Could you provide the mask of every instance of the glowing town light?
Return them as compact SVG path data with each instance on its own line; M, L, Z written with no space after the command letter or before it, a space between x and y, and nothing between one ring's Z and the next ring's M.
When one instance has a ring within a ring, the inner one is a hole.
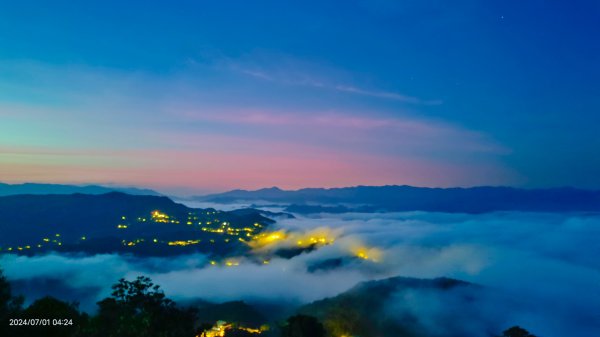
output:
M303 233L291 233L289 236L298 247L303 248L333 244L335 242L335 238L340 234L338 232L329 228L323 227L324 228L319 228Z
M230 267L234 266L238 266L239 265L239 261L231 259L225 261L225 266Z
M249 244L252 248L262 248L273 245L287 238L287 234L283 231L277 231L275 232L266 232L253 236L252 236L250 232L246 234L247 237L253 237Z
M267 238L267 240L272 241L278 240L282 238L282 235L281 235L277 233L275 234L269 235Z
M379 262L381 259L383 254L382 253L380 249L376 248L371 248L364 246L358 246L351 248L351 251L355 257L360 258L358 259L366 260L374 262Z
M200 240L181 240L177 241L172 241L168 242L168 245L171 246L182 246L195 245L201 242L200 241Z
M168 215L157 210L151 212L151 217L154 222L167 223L178 223L178 221L174 220L170 220L170 218Z

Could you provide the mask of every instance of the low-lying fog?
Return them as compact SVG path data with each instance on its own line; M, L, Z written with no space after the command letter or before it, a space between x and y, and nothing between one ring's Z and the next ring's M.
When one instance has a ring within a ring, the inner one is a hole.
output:
M362 281L401 275L422 278L446 276L480 284L489 289L489 298L480 300L476 312L471 309L473 324L477 320L493 321L499 326L521 325L540 336L598 336L600 330L600 214L546 214L506 212L475 215L413 212L415 213L333 214L278 220L276 227L290 233L316 233L335 239L334 243L289 259L273 258L268 265L242 259L238 266L211 266L206 256L197 255L163 258L138 258L118 255L74 256L51 255L35 257L4 255L0 257L0 264L6 275L29 299L47 293L66 299L78 299L83 310L94 310L94 302L110 294L110 285L122 277L131 278L141 274L148 275L165 290L167 296L180 301L203 299L214 301L244 300L301 304L341 293ZM393 299L424 317L438 315L444 306L445 297L408 297L404 295ZM339 257L344 263L334 268L314 268ZM277 242L278 246L295 246L299 234ZM435 319L431 318L431 328L436 330Z

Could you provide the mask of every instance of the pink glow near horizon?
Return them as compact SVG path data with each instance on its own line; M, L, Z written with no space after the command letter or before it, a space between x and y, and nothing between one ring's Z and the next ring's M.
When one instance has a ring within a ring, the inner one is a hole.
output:
M52 155L46 160L34 154L35 160L27 160L28 154L20 155L22 160L3 165L0 173L4 180L9 182L86 183L103 183L149 187L161 190L176 190L221 191L237 188L255 189L270 186L292 189L307 187L337 187L364 184L368 185L405 184L423 186L447 186L464 185L488 184L491 179L505 179L504 173L495 166L485 165L475 166L468 172L462 166L439 163L422 160L399 159L360 155L344 155L315 150L314 152L287 155L274 153L261 155L233 153L210 153L160 150L144 151L138 153L129 151L118 153L97 152L88 154L68 153L66 157Z
M378 150L393 150L394 143L389 140L396 131L409 138L399 143L411 147L426 144L429 139L454 139L461 133L457 130L440 128L413 121L381 120L355 117L337 120L334 116L319 116L302 121L295 117L285 116L277 119L265 114L259 117L219 120L219 123L249 123L268 128L275 123L279 129L277 134L266 139L218 134L204 134L162 131L137 131L138 136L155 140L160 146L148 148L127 148L117 149L113 146L98 148L83 147L75 148L34 146L1 147L0 153L5 159L0 171L3 180L8 182L87 183L102 183L139 186L172 191L222 191L237 188L255 189L270 186L292 189L307 187L336 187L363 184L367 185L404 184L424 186L446 186L488 184L492 182L503 183L507 178L506 172L496 166L487 164L473 164L468 168L454 163L417 156L394 157ZM460 140L464 149L478 143L467 138ZM327 145L320 146L309 141L314 138ZM274 140L277 135L287 136L291 139ZM384 138L373 137L373 133L380 133Z
M345 108L328 109L304 108L299 103L280 108L221 104L214 105L191 99L182 93L193 87L184 81L162 83L153 78L153 86L146 86L146 79L119 73L89 74L90 69L73 69L70 73L71 82L54 94L52 86L44 86L43 91L63 97L70 103L64 106L0 103L2 121L0 139L0 182L89 183L131 185L173 191L220 191L238 188L252 189L273 186L290 189L309 187L334 187L356 185L406 184L424 186L463 186L512 183L518 177L498 159L510 151L482 133L438 120L420 118L400 110L397 115L370 109L365 110ZM30 70L38 76L47 76L50 84L63 74L55 68L40 72L37 66ZM76 83L85 83L85 91L79 92ZM158 94L170 90L176 90L170 96Z

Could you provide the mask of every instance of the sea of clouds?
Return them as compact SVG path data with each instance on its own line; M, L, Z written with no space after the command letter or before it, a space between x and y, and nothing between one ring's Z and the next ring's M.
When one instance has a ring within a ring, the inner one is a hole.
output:
M289 233L324 233L336 239L334 243L289 259L272 258L268 265L242 259L237 267L211 266L204 255L188 255L175 258L140 258L116 255L75 256L54 254L32 257L9 255L0 256L0 265L9 279L31 299L49 293L58 297L80 301L82 309L92 311L96 301L110 294L110 285L122 277L131 278L145 274L163 288L168 296L179 301L198 299L217 301L239 300L277 302L297 305L336 295L349 289L359 282L397 276L431 278L444 276L480 284L486 289L475 302L466 303L457 294L426 291L402 292L391 297L386 304L390 316L408 311L421 317L421 324L434 335L449 335L449 325L456 335L473 336L515 325L521 325L540 336L600 336L600 214L561 214L502 212L475 215L416 212L403 213L345 214L322 214L278 220L275 227ZM309 271L310 267L333 259L343 259L344 263L336 268ZM372 259L368 260L354 258L357 249L361 249ZM296 239L278 242L279 247L294 246Z

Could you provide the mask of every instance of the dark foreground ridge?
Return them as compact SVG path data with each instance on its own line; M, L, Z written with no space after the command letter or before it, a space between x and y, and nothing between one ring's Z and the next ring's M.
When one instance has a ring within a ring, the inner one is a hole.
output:
M113 285L111 294L97 303L97 311L91 315L80 311L77 305L52 297L43 297L24 307L24 298L13 294L10 284L0 271L0 320L9 324L0 325L0 336L7 337L51 336L62 337L213 337L335 337L339 336L386 337L408 337L475 336L472 332L465 335L457 325L481 325L476 316L465 322L457 320L453 313L477 304L474 300L478 295L475 291L482 288L471 284L447 278L431 279L416 279L399 277L363 283L335 297L315 302L301 308L286 319L275 318L272 312L264 314L251 305L241 301L214 303L200 301L196 304L183 306L169 299L164 292L147 277L141 276L131 281L122 279ZM420 293L438 294L446 308L448 318L438 314L438 330L431 330L417 313L405 313L389 306L389 298L403 293L411 294ZM536 337L522 328L515 326L508 329L501 335L496 331L483 332L475 335L491 337ZM459 309L454 302L443 299L445 292L459 294L449 298L466 300Z
M409 337L428 336L429 327L419 321L412 309L412 304L402 300L403 297L435 297L437 301L436 305L446 306L445 310L452 313L455 297L459 303L478 296L483 287L466 282L448 278L424 279L401 277L395 277L381 280L364 282L337 296L317 301L300 308L299 313L318 318L334 336L349 335L369 337L382 336L405 336ZM453 332L448 329L448 336L453 336ZM453 301L446 301L449 297Z

